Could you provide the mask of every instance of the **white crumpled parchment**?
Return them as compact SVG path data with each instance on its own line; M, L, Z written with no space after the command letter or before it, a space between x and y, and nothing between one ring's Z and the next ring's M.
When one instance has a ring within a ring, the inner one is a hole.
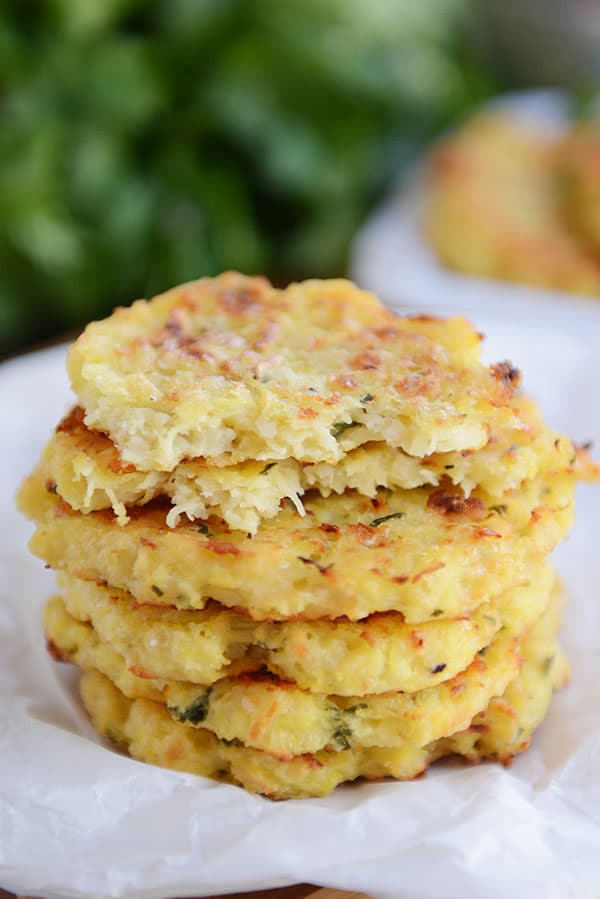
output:
M571 685L558 694L529 751L510 767L440 763L422 780L406 783L360 784L341 788L325 799L274 803L233 787L144 765L121 755L100 741L80 708L73 673L52 662L45 652L39 617L41 604L53 589L53 577L25 548L32 527L14 511L13 494L20 479L32 468L46 438L70 402L62 348L32 355L0 366L0 489L2 522L0 560L0 886L19 893L46 897L127 897L133 899L194 896L271 887L303 881L401 899L592 899L600 898L600 572L600 485L580 488L578 519L572 538L557 552L557 564L571 594L563 636L573 667ZM550 423L580 441L594 438L600 447L600 307L557 298L519 301L486 281L472 291L472 318L488 334L487 359L510 358L525 370L525 387L539 397ZM429 308L442 309L444 297L461 312L460 296L438 284ZM409 295L389 280L382 291L388 299L407 299ZM392 232L379 235L408 264ZM363 253L358 279L366 282L370 262ZM423 309L426 297L414 287L413 307Z

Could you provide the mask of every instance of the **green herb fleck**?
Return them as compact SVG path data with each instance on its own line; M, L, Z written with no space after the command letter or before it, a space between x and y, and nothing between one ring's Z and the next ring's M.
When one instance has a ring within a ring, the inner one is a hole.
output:
M196 530L200 533L206 536L210 535L208 527L206 524L201 522L196 525Z
M548 674L554 662L554 655L547 657L543 660L542 665L542 669L544 674Z
M406 516L406 513L402 512L396 512L388 515L376 518L370 522L372 527L377 527L381 524L387 521L394 519L400 519Z
M499 504L495 505L488 506L488 511L495 512L499 515L504 515L508 510L508 506L505 504Z
M341 750L348 750L352 747L350 742L352 735L350 728L342 725L335 730L332 736L333 741Z
M455 466L452 464L448 464L444 466L445 470L449 470L454 468Z
M209 706L210 689L198 696L191 705L186 707L172 706L168 707L170 714L181 723L189 722L191 724L198 724L204 721L207 717Z
M491 615L487 614L483 615L484 620L485 620L495 625L498 623L497 618Z
M487 646L478 651L478 655L483 656L481 657L485 656L488 648Z
M368 704L364 702L360 702L346 709L346 712L350 713L354 713L359 710L363 710L368 708Z
M151 588L152 590L158 597L162 597L164 595L164 591L158 587L159 586L153 584Z
M360 404L365 404L373 400L375 396L370 393L368 393L360 399Z
M330 431L333 437L338 438L348 429L355 427L365 426L361 423L353 420L350 422L338 422L334 423Z
M437 617L443 614L443 609L437 608L431 613L431 617Z
M318 569L321 574L326 574L326 572L333 568L333 563L326 566L320 564L315 560L306 557L298 556L298 559L305 564L309 564L314 566Z
M266 464L263 469L259 472L259 475L265 475L278 463L274 461Z

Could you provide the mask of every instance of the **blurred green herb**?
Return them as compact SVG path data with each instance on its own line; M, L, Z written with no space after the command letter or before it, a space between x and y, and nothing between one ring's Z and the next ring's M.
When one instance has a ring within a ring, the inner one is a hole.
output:
M374 519L370 522L370 526L377 527L383 523L396 519L400 519L406 516L406 512L399 511L380 517Z
M361 423L353 420L350 422L336 422L331 426L330 432L336 439L340 437L346 430L357 427L361 427L365 426Z
M482 82L460 35L468 0L346 2L342 0L169 0L8 0L0 6L0 353L81 325L138 296L146 296L184 280L234 267L247 272L266 272L277 280L343 273L349 241L371 205L425 140L482 96Z
M209 689L199 694L197 698L190 705L185 707L175 706L169 706L169 711L172 716L182 723L187 722L194 724L200 723L206 719L208 713L211 689Z

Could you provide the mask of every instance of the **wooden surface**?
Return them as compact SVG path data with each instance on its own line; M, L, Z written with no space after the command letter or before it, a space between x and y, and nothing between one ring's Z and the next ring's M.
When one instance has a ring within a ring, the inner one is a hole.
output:
M327 888L321 888L306 884L299 884L294 886L262 891L228 894L228 899L307 899L308 896L312 899L370 899L364 893L348 892ZM0 889L0 899L32 899L32 897L16 897L12 894Z

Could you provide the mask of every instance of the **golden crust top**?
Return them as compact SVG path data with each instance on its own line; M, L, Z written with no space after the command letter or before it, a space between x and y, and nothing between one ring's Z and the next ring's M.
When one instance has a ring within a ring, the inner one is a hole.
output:
M141 300L88 327L70 350L68 366L73 386L86 413L86 424L110 434L124 462L145 470L171 470L183 459L202 456L219 465L251 460L294 458L304 462L339 461L350 448L376 439L418 456L485 445L490 425L511 424L512 382L479 363L480 334L463 318L400 317L383 307L376 298L346 281L309 281L277 291L264 279L229 273L180 286L148 302Z

